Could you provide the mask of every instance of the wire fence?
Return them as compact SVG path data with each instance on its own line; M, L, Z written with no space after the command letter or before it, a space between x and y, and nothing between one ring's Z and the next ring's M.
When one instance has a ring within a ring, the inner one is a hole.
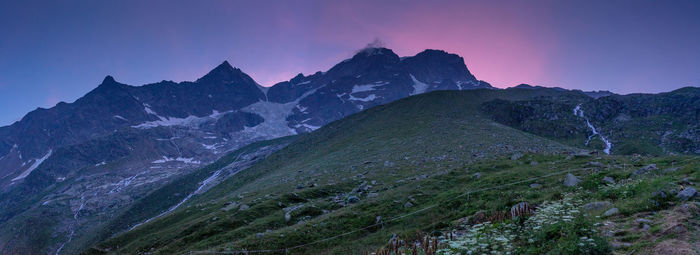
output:
M441 203L437 203L412 212L391 218L387 220L372 224L365 227L346 232L326 238L303 244L279 249L255 250L216 251L207 250L191 251L185 254L250 254L269 253L286 254L291 251L297 249L317 244L360 232L365 230L383 225L390 222L397 221L410 216L438 207ZM583 171L593 169L592 167L560 171L514 182L476 189L467 191L460 195L455 197L447 202L453 201L464 197L474 193L486 191L515 185L529 182L563 174Z

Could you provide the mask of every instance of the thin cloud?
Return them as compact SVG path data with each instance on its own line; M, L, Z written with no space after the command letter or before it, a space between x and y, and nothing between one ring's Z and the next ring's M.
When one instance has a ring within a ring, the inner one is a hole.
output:
M356 52L357 53L370 51L377 48L383 48L385 47L385 43L381 40L379 38L375 38L372 42L368 43L367 45Z

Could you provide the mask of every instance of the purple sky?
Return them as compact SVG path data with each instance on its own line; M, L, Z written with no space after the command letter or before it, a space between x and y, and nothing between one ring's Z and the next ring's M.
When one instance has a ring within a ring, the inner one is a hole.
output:
M289 79L298 73L308 74L326 70L376 38L401 56L413 55L427 48L441 49L462 55L473 75L498 87L508 87L522 83L589 90L609 90L619 93L668 91L685 86L700 86L700 0L650 1L641 0L563 1L410 1L210 1L20 1L0 0L0 125L9 124L37 107L51 107L60 101L72 102L98 85L105 75L111 74L120 82L137 85L165 80L195 80L226 59L265 86Z

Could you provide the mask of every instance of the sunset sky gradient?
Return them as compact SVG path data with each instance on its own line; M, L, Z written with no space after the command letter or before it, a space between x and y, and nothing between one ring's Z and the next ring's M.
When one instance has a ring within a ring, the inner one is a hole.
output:
M107 74L112 75L123 84L138 85L166 80L183 81L196 79L225 60L252 76L259 83L266 86L291 78L298 73L309 74L327 69L377 38L401 56L413 55L427 48L440 49L463 56L469 69L478 78L502 89L522 83L588 90L609 90L617 93L662 92L686 86L700 86L700 1L686 0L660 1L631 0L578 1L325 1L13 1L0 0L0 125L10 124L37 107L51 107L60 101L72 102L98 85Z

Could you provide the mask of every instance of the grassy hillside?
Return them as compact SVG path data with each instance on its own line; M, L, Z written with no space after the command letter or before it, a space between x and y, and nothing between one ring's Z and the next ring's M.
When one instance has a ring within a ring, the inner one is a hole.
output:
M524 200L533 205L561 200L569 193L594 194L603 186L601 174L610 175L617 180L629 177L633 169L652 162L663 168L678 163L681 167L671 178L690 175L697 179L698 158L637 158L618 156L595 158L588 156L573 157L580 150L497 123L481 111L482 104L496 99L529 100L553 96L583 101L579 93L550 90L513 89L509 90L483 90L452 92L435 92L408 98L364 111L328 125L312 133L302 136L282 150L204 193L171 214L101 243L85 252L89 254L114 253L144 253L167 254L201 250L222 251L268 249L276 250L293 247L288 252L295 254L359 254L384 248L392 237L410 241L418 239L421 233L437 234L457 230L457 220L481 211L490 213L506 210ZM614 200L625 216L649 209L644 204L650 185L646 185L638 194ZM584 180L578 189L561 186L561 180L568 170ZM599 197L576 197L581 201ZM530 188L536 181L542 188ZM470 190L481 190L472 194L465 195ZM557 244L543 243L546 248Z

